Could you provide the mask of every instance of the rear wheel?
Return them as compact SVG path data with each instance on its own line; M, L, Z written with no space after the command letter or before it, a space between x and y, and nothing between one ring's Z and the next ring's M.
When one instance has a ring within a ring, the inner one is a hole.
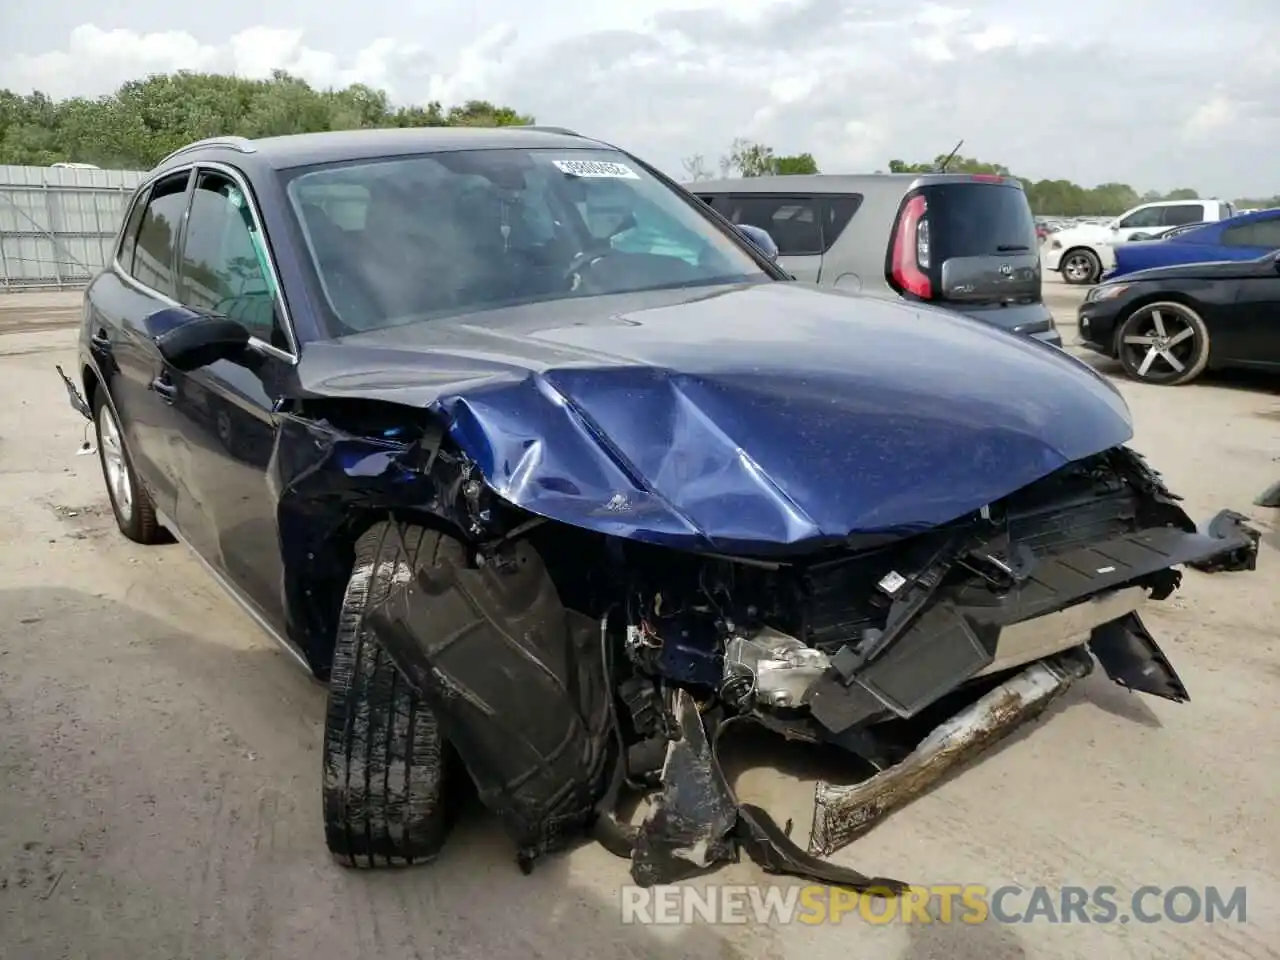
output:
M1084 248L1075 248L1066 252L1061 259L1060 270L1066 283L1076 285L1095 284L1101 275L1102 265L1099 256L1092 251Z
M1128 374L1136 380L1157 385L1178 385L1187 383L1199 376L1208 364L1210 344L1208 331L1199 315L1187 305L1176 302L1155 302L1138 307L1123 323L1117 336L1117 356Z
M410 580L420 566L432 564L446 537L425 528L381 523L372 526L355 544L355 561L341 609L332 666L323 747L323 809L327 846L338 861L349 867L405 866L432 861L443 847L448 827L444 794L445 745L433 712L412 690L365 623L366 612L384 600L394 585Z
M121 427L103 387L94 393L94 421L100 462L114 516L119 529L128 539L141 544L153 544L162 540L162 529L157 520L153 501L140 483L134 470Z

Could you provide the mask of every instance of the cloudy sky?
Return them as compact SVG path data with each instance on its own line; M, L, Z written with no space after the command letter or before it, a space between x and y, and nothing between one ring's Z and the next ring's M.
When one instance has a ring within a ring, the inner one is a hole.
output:
M0 86L61 96L100 94L144 73L185 68L263 75L278 66L325 86L359 81L382 87L398 102L487 98L624 145L678 176L682 158L700 152L713 163L737 135L772 144L779 153L813 152L825 172L875 170L892 158L928 159L965 138L964 154L1005 163L1022 176L1071 179L1088 185L1118 179L1143 190L1188 186L1225 198L1280 194L1280 19L1266 0L1064 0L955 0L955 5L894 0L748 0L708 6L707 0L627 0L615 3L574 0L436 0L411 7L387 0L324 4L309 0L222 0L217 4L179 4L150 0L60 0L56 3L0 0L0 20L22 29L0 31Z

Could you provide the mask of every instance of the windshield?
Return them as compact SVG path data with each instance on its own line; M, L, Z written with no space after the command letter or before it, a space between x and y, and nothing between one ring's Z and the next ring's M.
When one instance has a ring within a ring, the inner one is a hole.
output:
M745 248L700 212L700 204L686 200L621 153L608 150L501 149L439 153L400 159L347 163L304 172L288 178L287 191L304 235L317 277L342 334L523 303L688 286L769 280L773 278Z

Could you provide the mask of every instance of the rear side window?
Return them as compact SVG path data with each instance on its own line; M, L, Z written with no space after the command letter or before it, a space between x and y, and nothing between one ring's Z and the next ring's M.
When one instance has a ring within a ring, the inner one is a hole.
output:
M168 297L176 299L177 293L173 265L175 249L182 218L186 207L186 191L190 174L185 172L160 181L153 187L140 223L131 264L122 264L135 279L146 286Z
M926 198L930 224L929 241L934 262L938 264L955 257L994 256L1025 253L1038 249L1034 218L1024 192L1018 187L976 182L925 186L920 192Z
M1269 250L1280 249L1280 218L1255 221L1230 227L1224 230L1222 236L1223 245L1237 247L1257 247Z
M804 256L819 255L829 250L853 217L862 201L861 195L804 196L755 194L713 198L703 197L734 223L754 226L767 231L772 236L781 256Z
M1203 219L1203 205L1198 203L1166 206L1163 210L1162 224L1166 226L1177 226L1199 222Z
M146 208L149 195L149 188L144 188L135 198L130 209L121 234L120 246L117 252L117 261L124 270L128 271L132 263L136 248L140 223Z

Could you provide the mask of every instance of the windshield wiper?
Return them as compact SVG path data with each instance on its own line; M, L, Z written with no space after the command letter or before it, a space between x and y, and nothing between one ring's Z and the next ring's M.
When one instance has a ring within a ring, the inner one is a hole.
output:
M998 252L1025 252L1031 249L1029 246L1023 245L1000 245L996 248Z

